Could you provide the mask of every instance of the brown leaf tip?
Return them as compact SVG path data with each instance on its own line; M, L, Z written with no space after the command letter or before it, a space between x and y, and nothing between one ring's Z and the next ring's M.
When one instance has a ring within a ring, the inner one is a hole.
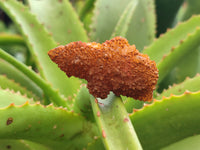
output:
M150 60L148 56L139 52L134 45L129 45L128 41L124 38L120 37L115 37L114 39L108 40L102 44L97 43L93 42L92 43L76 42L72 42L65 46L60 46L48 52L49 57L57 64L59 68L65 72L68 77L73 76L85 79L88 81L88 86L89 91L93 96L102 98L106 98L110 91L113 91L117 96L122 95L145 101L149 101L152 100L152 94L158 79L158 71L155 62Z

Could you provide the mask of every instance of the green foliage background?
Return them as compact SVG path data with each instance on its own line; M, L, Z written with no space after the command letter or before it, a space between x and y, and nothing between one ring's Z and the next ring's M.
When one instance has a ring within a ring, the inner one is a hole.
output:
M200 70L200 15L200 0L181 0L177 1L171 0L91 0L26 0L22 1L14 0L0 0L0 7L1 11L0 18L0 90L0 149L45 150L63 149L78 150L105 150L144 149L149 150L166 149L164 150L190 149L197 150L200 146L199 128L200 124L200 78L199 74ZM154 100L149 104L127 97L117 97L111 93L106 100L99 99L99 104L95 103L95 99L87 90L85 81L74 77L69 78L48 58L47 51L60 45L65 45L73 41L79 41L90 42L95 41L101 43L116 36L122 36L128 39L130 44L135 44L138 50L146 54L155 61L159 70L159 77L157 88L154 92Z

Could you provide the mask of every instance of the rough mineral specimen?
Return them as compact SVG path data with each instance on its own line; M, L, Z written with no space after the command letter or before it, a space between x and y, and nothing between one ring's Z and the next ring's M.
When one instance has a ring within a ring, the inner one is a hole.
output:
M92 95L103 99L106 98L110 91L113 91L117 96L122 95L145 101L151 101L154 89L158 79L158 71L155 62L150 60L148 56L139 52L134 45L129 45L128 41L124 38L120 37L115 37L114 39L108 40L102 44L97 43L93 42L91 43L85 43L80 41L76 42L72 42L65 46L60 46L49 51L48 54L52 60L52 61L56 63L60 69L64 71L68 77L73 76L85 79L88 81L87 87Z

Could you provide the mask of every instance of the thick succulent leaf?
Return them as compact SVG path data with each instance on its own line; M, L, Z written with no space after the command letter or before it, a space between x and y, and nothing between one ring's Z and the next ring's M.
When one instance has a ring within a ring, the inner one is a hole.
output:
M1 58L13 65L13 66L17 68L28 77L33 81L42 89L46 96L48 96L52 101L55 105L60 106L67 107L69 110L70 108L67 104L65 100L58 92L59 91L54 90L50 84L48 83L32 70L29 68L24 64L18 61L13 57L1 49L0 50L0 58ZM46 104L50 103L46 100L48 99L43 99L45 100L44 103Z
M61 0L63 1L55 0L42 0L38 1L34 0L28 0L29 5L31 10L38 18L40 22L44 24L44 25L52 34L54 39L61 44L66 44L70 42L77 41L82 41L87 42L88 38L83 26L78 17L75 10L73 8L68 0Z
M200 74L200 47L195 50L193 48L192 53L186 55L188 56L176 63L175 67L170 73L163 81L159 86L159 88L167 88L167 86L172 84L173 83L179 83L183 81L186 77L191 77L195 76L195 74L199 72ZM200 5L200 1L198 0L186 0L179 11L179 12L174 23L176 26L176 23L182 21L186 20L195 14L199 14L200 12L200 8L199 10Z
M93 21L91 29L91 39L92 41L103 42L111 37L111 35L116 26L119 19L124 10L131 1L132 0L123 0L125 1L117 0L97 0L95 4L94 14L93 19Z
M104 0L97 0L95 7L91 35L92 40L99 41L97 42L102 42L109 39L114 31L119 21L119 19L132 0L127 0L123 1L117 0L108 0L110 1ZM149 44L153 41L155 33L155 21L154 6L154 2L151 0L139 0L135 11L128 26L128 28L127 33L125 37L128 39L130 44L135 44L138 49L142 50L144 46Z
M181 59L185 59L183 58L188 56L186 55L192 53L192 51L194 51L198 48L199 44L200 34L200 26L196 28L196 31L191 34L189 34L187 38L181 41L179 45L177 47L173 47L170 54L164 56L163 58L157 65L159 72L159 78L158 83L172 70ZM186 61L185 63L187 63ZM185 69L187 69L186 67Z
M40 98L35 95L30 91L29 92L26 88L22 87L19 83L17 83L13 80L8 79L5 75L0 75L0 87L3 89L8 89L12 90L16 92L19 92L23 95L27 95L28 98L33 98L35 100L39 100Z
M112 92L107 98L103 100L99 99L94 100L92 96L91 99L92 107L96 122L98 126L105 149L130 149L134 150L135 149L139 150L142 149L142 148L136 134L129 118L129 116L126 110L120 97L116 97Z
M106 150L103 144L101 139L99 138L94 141L96 142L90 143L89 143L86 149L87 150Z
M84 27L89 34L91 30L91 28L90 27L92 22L93 12L92 10L86 14L83 20L84 26Z
M74 109L73 107L74 112L79 113L83 116L84 116L88 119L94 121L94 118L91 105L90 100L90 96L91 96L86 86L82 86L82 87L79 92L78 91L76 98L75 97Z
M144 106L144 102L139 100L136 100L130 97L123 97L125 96L122 97L124 105L128 113L132 113L133 109L139 109L143 107Z
M56 108L51 105L46 107L42 106L43 105L37 104L31 105L27 103L19 106L11 105L5 108L0 109L1 123L0 128L1 132L0 133L0 138L7 139L24 139L41 143L50 147L55 148L55 145L59 149L82 149L87 146L87 143L92 142L94 136L98 136L96 132L96 127L90 123L86 122L84 118L72 112L69 112L62 108Z
M45 146L44 146L40 144L25 140L12 140L2 139L1 138L0 143L1 150L10 150L8 149L15 150L51 150Z
M200 109L199 111L200 105L199 101L200 97L200 92L192 93L186 91L183 95L177 96L172 96L168 98L165 98L161 101L154 101L154 104L148 105L142 109L137 111L130 115L130 118L134 126L134 127L144 149L153 150L162 148L168 145L176 142L193 135L200 134L199 128L200 122L200 116L199 118Z
M189 21L182 23L176 27L176 28L169 31L164 35L158 39L153 43L148 48L144 50L144 53L149 55L152 60L155 60L158 66L160 77L158 82L160 82L169 71L176 65L176 61L180 60L187 52L193 48L196 48L198 44L197 41L198 41L200 22L200 16L196 16L189 20ZM163 64L167 62L172 61L168 64ZM189 34L194 34L190 36L189 35ZM175 54L177 54L177 58L176 56ZM194 41L194 46L193 44Z
M155 98L159 100L162 99L163 95L165 97L170 97L171 94L176 95L180 95L184 93L186 91L195 92L200 91L200 76L199 74L193 78L186 78L186 80L185 81L181 83L176 85L175 83L172 87L169 87L169 89L165 90L160 94Z
M5 107L12 103L16 105L20 105L24 104L26 101L30 101L28 102L33 103L33 99L28 99L25 94L23 97L19 92L17 93L8 89L5 90L0 88L0 108Z
M119 20L118 21L116 26L112 34L111 38L113 38L117 36L120 36L125 37L127 33L127 32L130 22L135 10L138 3L138 0L132 0L127 6L123 12Z
M179 15L177 19L179 19L176 21L183 21L189 19L192 15L196 14L200 14L200 8L199 10L200 6L200 1L198 0L186 0L185 3L184 3L179 11L179 12L182 11L181 14L177 14Z
M188 150L190 149L194 150L198 150L200 146L200 135L196 135L189 137L177 142L170 145L162 149L163 150Z
M160 34L165 32L167 28L171 27L175 17L176 17L177 11L178 13L179 8L183 2L185 0L180 0L176 1L172 0L156 0L155 3L156 1L156 6L157 22L157 31L159 36Z
M0 60L0 74L4 75L8 78L12 80L13 80L18 83L22 86L26 88L28 90L33 92L31 93L33 93L37 96L41 98L43 97L43 93L41 89L31 80L18 69L13 66L7 62L1 59Z
M193 77L198 73L200 73L200 47L199 47L195 49L192 49L192 53L187 54L187 56L186 56L178 62L177 61L176 65L170 72L162 81L159 85L159 89L157 90L164 89L168 88L168 86L173 84L174 83L180 83L184 81L186 77Z
M84 5L80 11L79 14L80 19L83 21L85 17L86 17L89 12L90 14L90 11L94 8L94 4L95 0L86 0Z
M32 54L36 60L39 68L40 74L46 79L52 83L54 88L59 89L61 93L67 97L68 96L72 96L76 92L80 85L80 83L79 79L75 78L67 78L65 74L57 67L57 65L52 62L49 58L47 54L47 52L51 49L56 47L57 45L50 35L45 30L43 25L39 23L34 15L29 12L28 8L24 6L21 3L14 0L0 0L0 6L12 19L18 26L21 30L25 39L25 40L28 45L30 50L31 50Z
M187 38L189 36L187 35L193 33L197 30L195 29L200 26L200 16L194 16L189 20L185 22L181 23L176 27L173 29L169 30L166 34L162 35L159 39L155 40L150 46L143 51L143 53L148 54L151 59L153 60L158 64L161 60L162 62L163 57L171 53L172 48L179 45L181 40L183 40Z
M130 44L135 44L138 50L143 50L144 46L147 46L152 43L155 37L156 24L155 9L154 0L140 0L137 2L139 2L134 13L130 23L129 28L127 32L126 38L127 38Z

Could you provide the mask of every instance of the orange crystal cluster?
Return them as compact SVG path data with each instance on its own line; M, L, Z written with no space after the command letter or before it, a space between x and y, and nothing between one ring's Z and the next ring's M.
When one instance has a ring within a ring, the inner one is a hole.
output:
M157 83L158 77L158 71L155 62L150 60L148 56L139 52L134 45L129 45L128 41L124 38L120 37L115 37L114 39L108 40L102 44L96 43L95 42L89 43L85 43L80 41L76 42L72 42L65 46L60 46L49 51L48 54L52 61L56 63L60 69L64 71L68 77L73 76L88 80L87 88L92 95L103 99L106 98L110 91L112 91L118 96L122 95L145 101L151 101L152 99L153 91Z

